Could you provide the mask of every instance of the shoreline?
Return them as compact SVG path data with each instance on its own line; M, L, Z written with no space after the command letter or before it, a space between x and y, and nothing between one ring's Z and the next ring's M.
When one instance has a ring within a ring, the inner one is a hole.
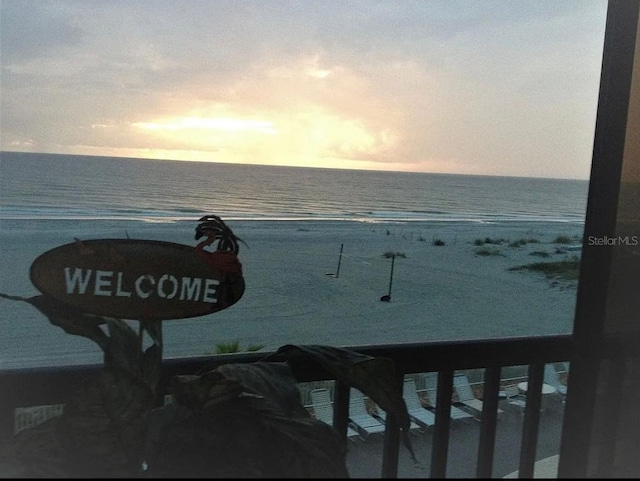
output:
M557 261L581 254L553 241L559 236L569 237L580 245L583 224L547 222L447 223L438 222L370 223L339 221L226 221L227 225L248 245L240 244L239 259L243 266L246 287L243 297L230 308L203 317L163 321L164 358L187 357L216 353L216 344L238 340L242 348L260 343L266 352L287 344L324 344L337 346L406 343L447 340L566 334L572 332L576 289L561 283L555 286L539 273L507 270L512 267L543 261ZM0 293L26 297L38 294L27 275L31 261L47 250L79 239L122 238L161 240L194 246L197 221L169 223L103 221L11 221L11 230L1 221L0 242L6 254L1 261ZM102 354L91 341L64 333L27 303L2 299L0 313L0 369L102 362ZM486 238L496 241L504 238L503 244L474 244ZM536 240L516 247L509 244L525 239ZM386 253L395 253L391 280L391 260ZM390 294L390 302L379 301L384 294ZM489 255L477 254L483 248Z

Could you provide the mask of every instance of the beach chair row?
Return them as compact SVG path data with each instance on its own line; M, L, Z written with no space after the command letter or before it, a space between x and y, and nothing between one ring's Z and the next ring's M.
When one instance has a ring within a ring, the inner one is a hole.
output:
M385 429L386 415L385 411L379 408L361 392L354 388L350 388L349 423L347 435L350 440L366 440L371 434L384 433ZM424 432L435 423L435 412L437 393L437 383L435 377L431 377L429 372L427 383L430 386L425 393L421 393L417 390L415 382L412 378L408 377L404 379L403 396L411 420L410 431L414 433ZM333 425L333 403L330 389L326 387L318 387L310 391L311 403L311 408L315 418L328 424ZM451 410L451 420L462 420L466 421L475 417L473 413L452 405ZM479 405L475 404L473 409L477 409Z
M437 405L437 372L430 372L405 377L403 387L403 397L411 420L410 431L414 433L424 432L435 423L435 412ZM366 440L369 435L385 432L386 412L377 406L360 391L352 387L350 391L348 436L350 440ZM450 417L452 421L469 422L474 419L479 422L483 407L483 401L476 394L466 374L456 373L453 379L454 398L450 407ZM330 389L326 387L317 387L310 391L311 410L315 418L328 424L333 425L333 403ZM517 407L523 412L527 397L520 392L516 384L508 384L501 392L501 396L508 401L508 405ZM564 396L566 392L566 386L559 381L555 369L552 365L547 365L545 375L545 383L553 384L559 395ZM417 389L416 378L420 379L421 389ZM497 413L499 417L504 411L498 407Z

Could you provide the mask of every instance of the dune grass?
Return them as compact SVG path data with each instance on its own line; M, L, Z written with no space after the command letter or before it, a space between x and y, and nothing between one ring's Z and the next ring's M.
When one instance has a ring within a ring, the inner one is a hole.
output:
M570 244L574 242L574 241L571 237L564 235L559 235L554 239L553 243L558 244Z
M477 248L475 251L475 255L478 256L504 256L504 255L499 249L495 248L488 248L485 247L481 248Z
M513 271L527 270L543 274L550 280L577 281L579 277L580 261L579 257L575 256L570 259L566 259L561 261L545 262L536 262L524 265L509 268L508 270Z
M533 243L537 243L541 242L537 239L533 238L522 238L512 242L509 245L509 247L522 247L528 244Z
M533 256L542 257L550 257L551 254L549 252L543 251L534 251L529 253L529 255Z
M499 245L500 245L509 241L508 240L501 238L495 238L485 237L484 239L480 238L476 238L473 243L474 245L478 246L482 246L486 244Z
M382 254L382 257L387 258L391 258L398 257L405 258L407 257L405 253L403 252L399 252L387 251Z
M534 238L523 238L512 241L502 238L494 238L487 237L483 238L477 238L472 242L476 246L483 246L487 244L496 245L508 244L509 247L521 247L531 243L539 243L540 241Z

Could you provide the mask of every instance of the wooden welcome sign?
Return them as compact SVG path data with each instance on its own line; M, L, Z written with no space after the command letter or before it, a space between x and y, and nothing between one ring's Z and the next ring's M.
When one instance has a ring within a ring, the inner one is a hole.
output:
M180 319L205 315L227 308L237 302L243 294L245 286L241 266L234 252L223 250L210 252L198 247L160 241L124 239L105 239L99 240L76 241L47 251L35 259L30 268L31 281L38 290L68 306L88 313L123 319L146 320Z

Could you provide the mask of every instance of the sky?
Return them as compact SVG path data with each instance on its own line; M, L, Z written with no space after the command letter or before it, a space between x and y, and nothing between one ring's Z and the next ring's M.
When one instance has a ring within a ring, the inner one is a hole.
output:
M172 0L0 0L0 150L145 158L400 171L588 179L590 173L607 5L606 0Z

